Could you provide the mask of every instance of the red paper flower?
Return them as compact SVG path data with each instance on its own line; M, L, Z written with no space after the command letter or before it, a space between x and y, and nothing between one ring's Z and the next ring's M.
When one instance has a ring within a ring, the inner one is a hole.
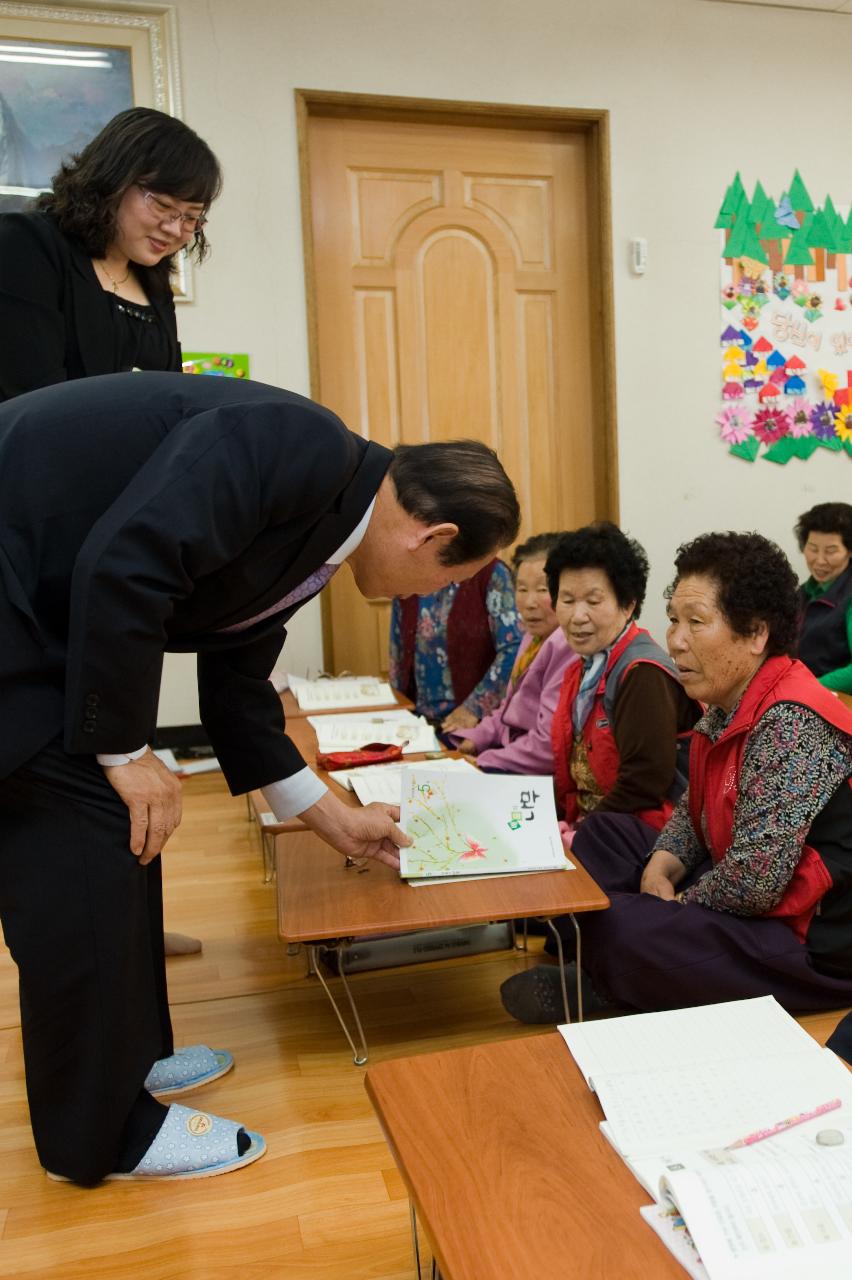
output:
M755 416L753 426L753 431L756 438L766 445L770 445L788 434L790 429L790 417L784 410L767 408L759 411Z

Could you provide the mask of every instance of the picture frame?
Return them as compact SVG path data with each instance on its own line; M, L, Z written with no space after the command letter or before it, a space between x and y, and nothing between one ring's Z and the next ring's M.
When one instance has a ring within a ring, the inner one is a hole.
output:
M179 117L181 113L181 90L177 46L177 23L172 5L121 6L57 5L0 0L0 181L0 210L28 208L48 185L64 157L78 151L118 112L133 106L152 107ZM192 278L190 261L182 254L173 286L176 301L192 300Z

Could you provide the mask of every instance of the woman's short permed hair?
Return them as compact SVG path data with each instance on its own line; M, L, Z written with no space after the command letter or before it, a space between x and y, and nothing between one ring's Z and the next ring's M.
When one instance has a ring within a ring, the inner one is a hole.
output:
M848 551L852 552L852 505L844 502L829 502L816 505L800 516L794 530L800 550L803 550L811 533L834 534L839 535Z
M529 560L544 558L548 556L563 535L555 532L549 532L533 535L517 545L512 555L511 562L512 572L515 579L522 563Z
M667 592L668 599L682 580L688 577L701 576L710 579L716 586L718 606L731 629L739 636L750 636L761 622L767 625L769 634L766 656L793 655L797 652L799 621L799 603L797 578L784 552L774 543L757 532L710 532L680 546L675 557L676 577Z
M556 602L561 574L564 570L600 569L606 574L620 607L625 610L634 604L632 617L638 618L645 598L649 568L648 559L641 545L611 522L601 521L563 534L548 557L545 568L552 601Z

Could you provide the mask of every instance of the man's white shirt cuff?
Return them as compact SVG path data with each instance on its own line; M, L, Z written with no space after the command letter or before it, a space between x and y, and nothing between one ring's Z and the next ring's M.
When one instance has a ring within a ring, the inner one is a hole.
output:
M263 787L262 794L279 822L285 821L299 814L320 800L329 788L307 766L296 774Z
M126 753L105 754L101 753L97 754L96 758L98 763L104 767L113 767L123 765L140 758L147 752L148 748L147 744L142 747L134 751Z

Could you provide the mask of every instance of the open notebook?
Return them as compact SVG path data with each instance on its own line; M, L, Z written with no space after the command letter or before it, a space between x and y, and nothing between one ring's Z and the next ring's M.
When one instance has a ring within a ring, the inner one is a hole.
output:
M400 849L401 874L404 878L433 879L571 869L563 848L557 824L551 778L542 776L490 775L481 773L439 772L415 765L405 774L402 795L400 826L415 841L411 847Z
M770 996L747 1000L563 1026L559 1030L607 1116L600 1129L658 1205L642 1213L690 1274L700 1280L788 1280L794 1277L852 1277L852 1076L831 1051L821 1048ZM755 1131L772 1128L784 1119L814 1110L837 1098L840 1108L750 1146L724 1150ZM849 1146L817 1147L815 1134L829 1128L844 1132L849 1127ZM814 1182L813 1197L802 1194L808 1179ZM842 1258L846 1271L830 1270ZM827 1151L842 1154L823 1161Z
M371 676L326 678L310 680L289 673L286 680L301 710L320 711L332 708L349 709L388 706L393 707L396 701L394 692L388 682Z

